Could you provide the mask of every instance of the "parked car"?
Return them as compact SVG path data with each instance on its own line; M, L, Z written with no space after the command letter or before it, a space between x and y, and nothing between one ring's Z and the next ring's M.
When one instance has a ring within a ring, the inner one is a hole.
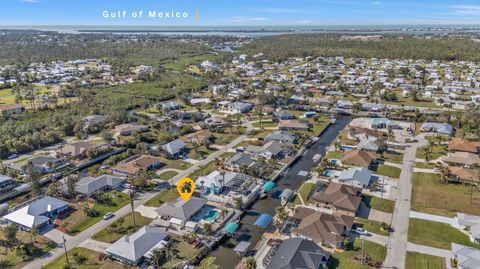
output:
M370 233L364 229L360 227L358 227L354 229L353 232L357 233L357 234L366 236L370 236Z
M13 154L8 157L9 160L17 158L19 156L17 154Z
M114 215L112 212L109 212L107 213L103 216L104 221L105 220L107 220L115 216Z
M122 187L126 189L128 189L132 188L132 185L128 183L124 183L123 185L122 183Z

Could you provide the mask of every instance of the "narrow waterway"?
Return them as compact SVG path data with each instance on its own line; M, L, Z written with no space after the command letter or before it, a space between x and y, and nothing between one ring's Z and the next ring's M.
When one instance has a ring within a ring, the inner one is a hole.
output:
M316 165L312 157L317 154L325 155L326 147L331 144L339 133L350 121L352 117L342 116L337 118L335 125L329 126L319 138L310 148L306 150L303 156L293 163L287 173L278 179L276 187L272 190L272 195L264 199L258 201L248 210L240 222L240 227L235 236L230 239L225 243L212 252L212 256L216 257L216 263L220 268L225 269L233 268L241 259L233 252L233 248L241 241L247 241L251 242L251 247L255 246L257 242L261 239L264 230L259 227L253 225L259 215L264 213L274 215L276 206L277 208L280 204L278 197L284 188L298 189L305 180L305 176L298 176L299 172L304 171L308 172Z

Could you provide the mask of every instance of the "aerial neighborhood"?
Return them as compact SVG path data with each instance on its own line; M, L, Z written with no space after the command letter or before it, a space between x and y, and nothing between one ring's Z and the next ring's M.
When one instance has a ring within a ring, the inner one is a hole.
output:
M171 38L137 34L84 34L84 43L100 47L105 41L138 49L136 59L116 59L111 56L47 58L17 65L0 62L0 268L215 268L313 268L480 268L480 63L476 60L423 57L362 57L309 54L275 57L253 45L263 40L252 37L176 36ZM68 45L83 36L32 31L25 34L35 43L46 42L48 36ZM175 185L183 178L193 179L194 190L189 201L180 197ZM175 56L145 56L140 48L141 42L151 44L154 50L172 50ZM12 46L23 41L6 32ZM349 36L335 37L335 42L348 42Z

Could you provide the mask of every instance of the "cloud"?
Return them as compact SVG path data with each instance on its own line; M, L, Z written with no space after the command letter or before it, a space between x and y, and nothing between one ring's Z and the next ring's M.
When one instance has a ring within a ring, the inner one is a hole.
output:
M263 17L256 17L238 16L234 16L230 19L234 22L250 22L265 21L269 21L270 19Z
M41 1L37 0L20 0L20 2L29 3L38 3Z
M449 7L453 10L453 11L455 14L468 15L476 15L474 16L480 15L480 5L453 5Z

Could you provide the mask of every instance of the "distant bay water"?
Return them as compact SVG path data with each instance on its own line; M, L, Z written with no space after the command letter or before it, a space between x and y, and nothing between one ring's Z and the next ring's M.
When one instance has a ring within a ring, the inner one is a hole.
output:
M262 36L299 33L320 33L371 34L413 34L411 35L426 34L459 33L476 33L480 32L480 25L333 25L287 26L289 25L279 26L163 26L153 25L139 26L89 25L9 25L1 26L0 24L0 29L23 30L29 29L30 30L55 31L63 33L145 33L171 35L223 35L246 36Z

